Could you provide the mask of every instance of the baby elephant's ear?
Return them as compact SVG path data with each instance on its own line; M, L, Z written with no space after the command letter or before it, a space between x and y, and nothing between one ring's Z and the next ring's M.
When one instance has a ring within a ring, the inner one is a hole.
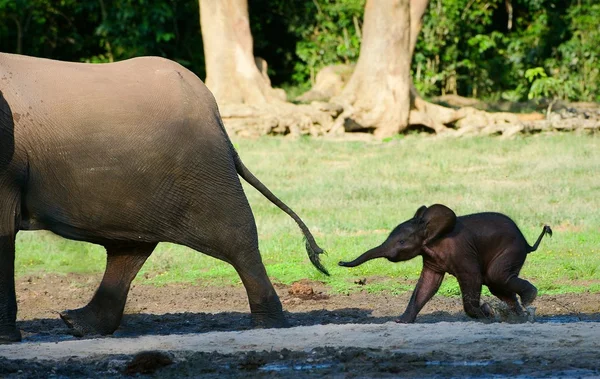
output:
M424 205L422 205L416 212L414 216L414 219L419 220L423 218L423 216L427 210L428 208Z
M426 210L422 217L424 221L425 235L424 245L430 241L452 231L456 224L456 214L449 208L440 204L435 204L426 209Z

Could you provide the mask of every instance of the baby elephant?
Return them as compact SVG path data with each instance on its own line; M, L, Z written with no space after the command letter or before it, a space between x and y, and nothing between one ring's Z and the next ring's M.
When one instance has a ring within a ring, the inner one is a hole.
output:
M384 257L392 262L407 261L419 255L423 256L423 268L418 282L405 311L397 321L401 323L412 323L421 309L437 291L446 272L456 277L460 286L465 312L472 318L493 318L493 311L487 303L480 304L481 287L485 284L491 293L506 303L517 314L524 313L516 297L518 293L523 307L531 304L537 296L537 289L532 284L518 276L528 253L535 251L545 234L553 235L551 228L546 225L534 245L530 246L517 226L509 217L498 213L478 213L459 217L449 208L439 203L429 207L423 206L419 208L413 218L398 225L381 245L366 252L352 262L339 262L339 266L354 267L374 258Z

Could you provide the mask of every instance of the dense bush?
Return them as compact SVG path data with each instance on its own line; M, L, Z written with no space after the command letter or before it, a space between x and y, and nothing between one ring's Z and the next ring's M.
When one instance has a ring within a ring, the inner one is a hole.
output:
M189 67L202 76L204 75L204 64L199 22L198 1L184 0L0 0L0 51L75 61L106 62L142 55L157 55L171 58Z
M600 4L595 0L431 0L413 62L413 74L416 86L426 96L450 93L494 99L524 100L530 92L531 84L524 75L527 70L541 67L547 77L568 88L561 95L571 99L600 101ZM204 66L197 0L0 0L0 50L67 60L99 62L118 60L140 55L161 55L178 61L204 77ZM251 26L255 43L255 53L267 60L272 81L277 85L308 86L318 70L327 64L355 62L359 55L364 0L249 0Z
M505 1L451 0L433 0L424 19L424 26L417 47L413 64L413 70L417 87L426 95L434 95L442 93L457 93L462 95L511 100L524 100L529 92L529 84L524 74L530 68L545 67L548 77L554 77L566 86L572 86L574 91L564 91L571 99L600 100L599 90L600 80L598 69L600 65L600 38L598 24L600 4L592 4L594 0L570 1L530 0L512 0L512 17L509 16Z

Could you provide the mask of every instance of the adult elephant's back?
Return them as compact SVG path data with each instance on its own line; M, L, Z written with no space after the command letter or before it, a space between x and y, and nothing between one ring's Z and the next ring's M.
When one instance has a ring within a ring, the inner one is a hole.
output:
M126 239L135 238L139 241L180 240L181 229L195 226L199 217L208 217L221 200L216 194L231 195L229 201L239 201L242 208L246 205L235 167L233 148L221 124L213 96L196 76L178 64L161 58L137 58L117 63L97 65L65 62L3 54L0 61L3 72L8 78L4 92L14 116L16 145L26 148L23 158L27 166L27 188L22 209L23 226L30 229L49 229L66 237L102 243L104 239ZM205 203L205 215L198 215L198 203Z

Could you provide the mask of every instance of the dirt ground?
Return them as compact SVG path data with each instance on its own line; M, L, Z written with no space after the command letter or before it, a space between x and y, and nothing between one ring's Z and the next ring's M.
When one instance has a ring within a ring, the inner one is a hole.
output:
M493 298L487 299L496 310L498 322L474 322L465 315L459 298L434 297L425 307L413 325L396 324L392 321L404 310L410 295L370 294L363 291L347 295L330 293L322 283L304 282L289 286L276 283L291 329L250 330L250 319L246 295L242 285L225 287L180 284L157 287L139 284L132 286L122 325L112 337L80 339L72 336L58 316L59 311L83 306L90 298L100 279L99 275L41 275L22 278L16 282L19 308L18 323L24 338L23 343L0 346L0 377L98 377L147 374L159 377L290 377L461 377L600 377L600 294L593 293L541 296L533 303L535 316L518 319L506 315L501 304Z

